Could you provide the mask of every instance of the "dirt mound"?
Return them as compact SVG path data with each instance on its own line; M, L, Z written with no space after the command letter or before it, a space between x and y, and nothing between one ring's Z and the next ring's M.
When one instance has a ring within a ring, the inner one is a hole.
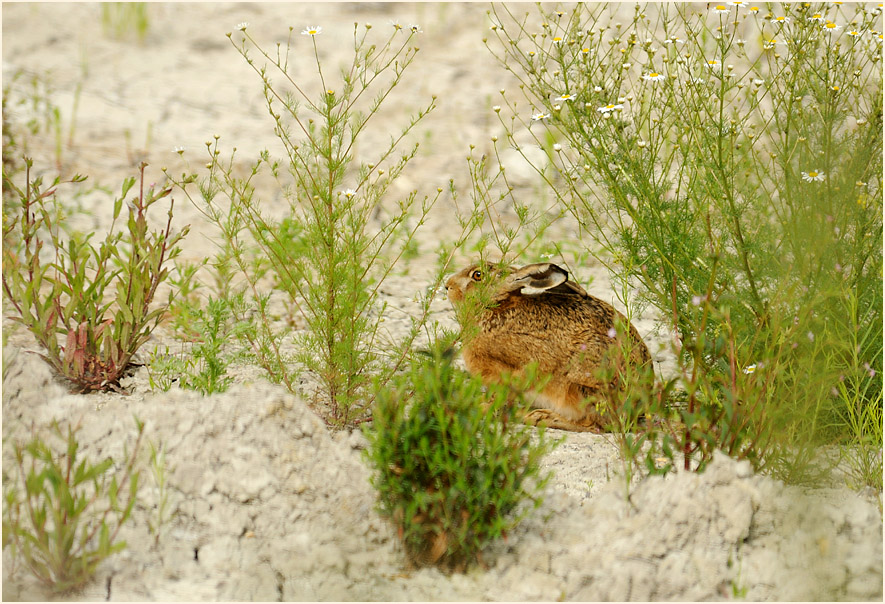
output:
M11 357L3 391L4 436L26 434L26 424L45 430L52 420L82 422L82 451L94 459L110 455L118 459L135 436L133 414L146 423L146 437L166 445L171 517L157 542L147 525L156 515L157 493L145 461L139 504L123 534L128 549L101 565L96 580L72 597L80 599L151 600L557 600L721 599L739 595L758 600L882 599L882 520L876 506L847 491L805 492L751 473L749 466L720 456L703 475L684 473L639 482L626 500L621 481L589 483L587 476L599 476L603 463L613 463L612 448L596 435L568 434L566 443L546 461L555 474L544 504L505 540L494 544L483 557L489 567L450 577L432 569L407 572L393 531L374 511L374 495L360 450L366 442L361 433L330 433L319 418L297 397L262 381L234 387L227 393L207 397L183 391L129 397L68 395L53 381L45 364L29 353L7 351ZM10 578L8 551L4 559L3 599L52 598L24 573Z

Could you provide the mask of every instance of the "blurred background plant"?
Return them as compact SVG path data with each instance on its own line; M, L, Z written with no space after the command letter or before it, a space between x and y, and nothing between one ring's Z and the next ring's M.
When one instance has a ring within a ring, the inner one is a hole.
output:
M101 7L101 21L103 29L106 35L121 40L133 35L139 43L143 43L149 29L148 5L144 2L102 2Z
M76 130L76 121L86 70L85 65L81 65L82 72L74 91L70 114L65 125L61 108L57 103L52 73L31 73L21 69L14 72L11 77L4 81L2 91L3 125L2 152L4 173L12 175L23 168L21 157L34 155L39 140L51 140L56 170L62 172L69 148L73 147Z
M734 4L637 6L631 19L616 23L605 4L520 13L508 5L494 5L489 14L497 44L489 46L504 68L516 76L529 109L503 94L501 118L511 143L515 133L531 132L540 147L553 131L555 173L535 165L566 210L578 221L591 252L608 268L618 291L636 293L625 305L652 306L674 332L680 382L689 400L676 410L659 409L690 442L678 441L683 453L701 452L707 439L720 448L737 430L753 464L790 481L814 480L823 460L815 454L821 444L840 444L862 482L881 488L882 406L882 120L881 9L865 5L783 4L770 9ZM726 419L717 436L706 418L712 413Z

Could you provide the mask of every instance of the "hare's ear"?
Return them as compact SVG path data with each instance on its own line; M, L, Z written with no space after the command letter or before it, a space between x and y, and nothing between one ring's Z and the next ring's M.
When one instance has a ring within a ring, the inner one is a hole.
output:
M536 263L518 269L510 275L508 280L512 282L511 291L518 290L525 295L538 295L566 282L568 278L567 271L552 263Z

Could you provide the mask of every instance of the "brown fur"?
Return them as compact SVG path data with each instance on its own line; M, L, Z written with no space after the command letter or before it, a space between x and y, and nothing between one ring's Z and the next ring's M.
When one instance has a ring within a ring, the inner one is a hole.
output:
M595 407L604 386L594 375L605 353L615 342L608 334L616 316L626 325L627 319L609 304L590 295L577 284L568 280L568 273L556 264L540 263L519 268L511 267L505 276L478 265L467 267L449 278L446 284L448 298L457 306L478 282L494 279L493 306L484 312L479 319L480 333L465 345L463 357L468 370L488 382L498 381L504 373L520 374L532 361L538 363L538 370L552 377L546 387L533 398L533 410L524 418L530 423L574 431L603 431L608 421ZM633 344L629 361L639 367L652 361L648 350L634 326L630 325L628 333Z

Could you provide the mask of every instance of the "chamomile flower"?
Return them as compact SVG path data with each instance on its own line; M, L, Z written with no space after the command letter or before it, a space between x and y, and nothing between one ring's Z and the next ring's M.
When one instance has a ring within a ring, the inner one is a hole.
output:
M685 43L685 39L675 35L672 35L663 41L664 44L677 43L681 44Z
M833 85L829 88L834 92L839 92L841 89L841 87L837 85Z
M554 100L559 102L566 101L570 101L574 100L575 96L571 94L567 93L565 93L560 96L554 99Z
M550 115L549 113L539 112L540 113L533 114L531 118L532 122L541 121L547 119L551 116Z
M301 32L302 35L307 35L313 37L322 33L322 27L318 26L310 26Z
M564 39L562 36L557 35L552 38L553 43L559 45L563 43Z
M753 14L757 14L759 11L760 10L759 7L755 6L750 6L747 11Z
M597 85L598 86L594 86L593 91L597 93L604 91L602 87Z
M851 30L845 33L848 35L854 37L859 37L863 34L860 31L856 30Z
M816 13L814 14L807 19L809 20L813 20L821 22L825 22L825 19L821 13Z
M724 5L720 5L713 6L713 12L719 14L725 14L729 13L729 9Z
M242 22L238 24L237 23L236 29L241 31L245 31L249 24L248 22Z
M665 79L665 77L662 73L654 72L650 72L643 75L642 78L647 81L660 81Z
M773 38L764 42L763 47L764 50L770 50L775 48L777 44L778 44L782 43L778 40Z
M783 16L777 16L779 17L774 17L772 20L773 23L784 24L788 23L790 21L789 17Z
M722 66L721 61L713 59L715 60L710 60L706 61L706 64L709 68L714 69L720 69Z
M583 49L582 47L581 53L585 55L589 54L590 50L590 48L588 47L584 47Z
M403 29L403 27L399 21L399 20L395 19L390 21L390 23L394 28L397 32Z
M348 199L350 199L354 197L356 193L355 189L349 188L344 191L343 190L343 195Z
M739 8L744 6L747 4L741 0L737 0L729 2L730 5L735 6Z
M411 32L416 34L419 33L423 33L423 30L421 30L419 25L413 23L410 27Z
M616 110L623 110L623 105L619 103L617 104L610 104L612 103L600 107L596 110L602 114L606 114Z
M833 33L841 29L841 26L831 21L827 21L822 28L829 33Z
M185 149L185 147L181 146L176 146L175 148L174 146L173 152L178 154L181 155L184 153Z
M744 374L750 374L754 373L757 368L757 364L753 364L744 368L743 371Z
M819 170L811 170L807 172L803 170L801 173L802 179L807 182L822 181L825 179L825 173Z

